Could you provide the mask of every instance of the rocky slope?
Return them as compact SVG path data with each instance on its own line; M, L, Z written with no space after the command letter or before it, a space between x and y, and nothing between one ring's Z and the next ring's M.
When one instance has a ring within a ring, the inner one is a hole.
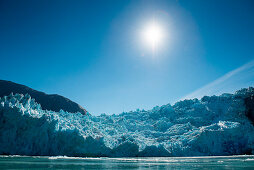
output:
M11 93L16 94L16 93L23 94L23 95L28 94L33 98L35 99L35 101L41 105L42 109L46 110L50 110L58 112L62 109L62 110L73 113L79 112L82 114L86 114L87 111L82 107L76 103L67 98L64 97L57 94L48 94L35 90L23 85L11 82L11 81L0 80L0 97L7 96L11 94Z

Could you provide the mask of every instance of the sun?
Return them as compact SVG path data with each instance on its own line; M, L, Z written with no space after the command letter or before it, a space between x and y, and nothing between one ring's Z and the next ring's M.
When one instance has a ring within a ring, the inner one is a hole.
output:
M146 25L143 31L143 39L145 43L145 44L152 48L154 50L162 43L163 37L163 30L161 26L157 23L153 21L153 22L150 23Z

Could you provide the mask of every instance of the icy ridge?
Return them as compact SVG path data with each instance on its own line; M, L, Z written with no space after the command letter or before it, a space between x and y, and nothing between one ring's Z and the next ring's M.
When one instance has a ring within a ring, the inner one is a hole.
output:
M117 115L109 115L103 114L99 116L83 115L79 113L73 114L63 111L57 112L45 110L28 95L14 94L0 98L0 154L39 155L56 155L79 156L108 156L115 157L138 156L186 156L221 155L250 154L254 154L254 128L251 122L246 116L246 108L244 102L245 97L254 96L254 88L249 87L236 92L235 94L224 94L220 96L206 96L201 99L186 100L178 102L172 106L169 104L159 107L155 107L151 110L138 110Z

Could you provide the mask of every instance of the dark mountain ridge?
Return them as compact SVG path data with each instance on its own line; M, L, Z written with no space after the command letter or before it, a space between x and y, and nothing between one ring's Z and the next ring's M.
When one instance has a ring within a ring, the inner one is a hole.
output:
M87 112L83 107L67 98L57 94L46 94L46 93L35 90L24 85L18 84L10 81L0 80L0 97L7 96L11 94L11 93L16 94L14 93L24 94L22 95L29 94L33 99L34 97L35 101L41 104L42 109L46 110L50 110L58 112L62 109L62 110L73 113L80 112L80 113L85 115Z

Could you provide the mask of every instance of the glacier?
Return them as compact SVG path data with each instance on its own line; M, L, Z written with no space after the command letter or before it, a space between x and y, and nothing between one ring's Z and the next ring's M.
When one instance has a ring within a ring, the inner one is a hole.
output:
M41 155L54 156L58 155L73 156L100 157L131 157L142 156L146 157L153 156L201 156L224 155L254 154L254 128L252 120L250 118L250 111L246 106L246 99L254 99L254 88L250 87L235 92L234 94L223 94L219 96L205 96L199 100L195 99L179 101L173 105L168 104L161 106L157 106L150 110L139 110L110 115L102 114L98 116L94 116L88 113L84 115L80 113L73 114L62 110L58 112L42 109L41 105L28 95L18 94L12 94L0 98L0 155Z

